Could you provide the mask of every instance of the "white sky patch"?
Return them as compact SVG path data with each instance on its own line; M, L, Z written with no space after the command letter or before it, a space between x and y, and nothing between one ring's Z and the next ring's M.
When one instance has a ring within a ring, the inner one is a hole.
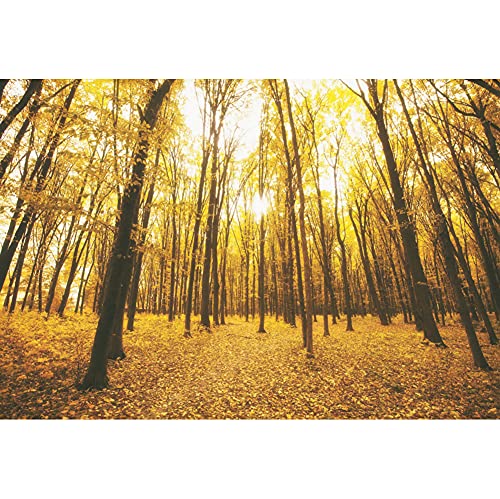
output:
M235 155L235 159L241 160L257 149L260 130L260 121L262 101L258 93L249 91L237 104L226 116L225 125L226 130L231 131L238 128L237 136L241 139ZM203 131L202 111L203 103L203 96L201 90L195 90L195 80L185 80L183 95L185 100L181 108L184 115L186 124L191 131L194 141L202 137ZM350 110L352 119L347 124L347 133L352 137L365 137L364 131L363 116L356 108ZM319 80L303 79L289 80L292 91L300 101L300 97L292 90L299 90L309 92L318 86ZM356 80L345 80L347 84L357 90ZM327 125L336 120L336 116L332 114L326 118ZM289 124L285 123L286 128L289 132Z
M261 216L266 215L270 203L266 195L264 195L261 198L257 192L254 196L252 204L252 209L257 220L260 220Z
M239 143L234 153L234 159L238 162L246 159L253 152L257 150L259 138L262 101L259 92L249 90L226 115L224 127L227 135L235 133ZM184 102L181 107L186 123L192 134L192 144L196 147L201 147L201 139L203 132L202 114L203 110L203 90L195 88L195 80L185 80L183 91ZM345 135L341 147L350 150L355 143L367 141L365 113L355 104L350 107L345 127ZM335 142L332 137L326 137L319 143L320 153L320 188L334 196L334 187L333 170L330 163L334 160L331 156L335 152ZM311 93L317 89L321 92L326 90L325 85L334 84L333 80L324 81L309 79L294 79L289 81L290 88L294 99L301 100L300 92ZM338 172L339 203L343 204L348 182L349 159L342 154ZM331 113L325 111L325 126L333 130L337 128L338 117L338 110L332 109ZM262 206L254 200L251 209L258 218L261 212L268 209L268 201ZM194 176L199 168L198 164L194 163L189 165L188 170ZM344 80L347 84L358 91L356 80ZM241 81L242 90L248 84L248 80ZM288 121L285 125L290 135L290 129ZM328 142L332 145L334 149L330 149Z
M239 143L234 153L234 160L241 160L245 158L257 148L260 130L260 121L261 99L254 92L250 92L237 103L236 108L231 108L226 115L224 128L231 134L235 129ZM195 80L186 80L183 92L185 102L181 107L185 120L186 124L191 131L194 142L202 137L203 133L203 95L202 91L195 89Z

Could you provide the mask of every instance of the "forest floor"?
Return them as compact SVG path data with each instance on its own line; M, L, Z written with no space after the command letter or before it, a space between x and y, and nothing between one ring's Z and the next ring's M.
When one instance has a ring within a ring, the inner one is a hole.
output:
M97 319L88 315L46 319L35 313L19 313L11 316L0 312L0 419L124 419L455 419L472 418L497 419L499 414L500 346L489 346L486 333L478 333L485 355L494 371L486 372L474 368L464 330L457 324L440 328L447 350L425 345L413 326L400 323L382 327L375 318L354 318L355 332L345 332L345 321L331 327L331 336L324 338L319 316L314 331L315 358L309 360L301 346L301 332L271 318L266 319L267 334L257 333L258 324L231 317L228 325L213 328L211 334L193 327L193 339L184 339L181 320L170 324L165 317L138 315L136 322L136 331L124 333L125 360L109 362L110 387L101 391L79 392L74 385L83 375L88 361Z

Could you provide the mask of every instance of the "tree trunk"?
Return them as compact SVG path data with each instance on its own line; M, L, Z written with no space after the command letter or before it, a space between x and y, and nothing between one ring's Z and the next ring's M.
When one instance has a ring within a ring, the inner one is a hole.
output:
M193 292L196 268L196 263L198 254L199 234L202 215L204 186L209 157L209 153L205 151L201 166L200 179L198 189L198 193L196 213L195 222L193 230L193 238L189 273L187 287L187 291L185 303L185 318L184 337L188 338L192 337L191 330L191 316L193 305Z
M7 169L11 163L19 149L23 138L29 126L32 122L40 107L39 97L43 86L41 84L34 96L34 97L29 107L28 115L19 129L9 150L0 162L0 179L2 179L5 174ZM28 157L31 150L32 144L28 145ZM34 124L32 127L32 134L34 129Z
M34 224L32 221L25 235L18 257L14 274L15 278L14 284L9 311L9 313L13 313L17 304L17 300L24 262L32 232Z
M8 127L14 120L17 116L25 107L28 103L32 96L36 93L38 93L42 86L44 80L38 79L34 79L29 81L30 82L25 92L21 98L7 114L4 119L0 123L0 139Z
M341 257L341 270L344 294L344 305L346 316L346 331L353 331L351 297L349 286L347 267L347 260L345 240L345 234L342 238L338 202L338 191L337 172L338 166L337 162L338 156L338 151L334 166L334 184L335 188L334 203L334 214L336 226L337 240L340 247ZM340 148L340 144L338 143L338 148Z
M385 312L381 307L375 287L367 253L366 238L362 239L360 233L365 229L361 222L362 214L359 210L360 207L357 203L358 211L358 215L360 223L359 230L352 214L352 209L349 209L349 214L352 224L357 242L361 260L368 288L370 298L379 318L381 325L388 325L388 319Z
M264 283L265 275L265 262L264 258L265 242L265 227L264 214L261 214L260 222L259 241L259 247L258 284L259 306L259 326L258 333L266 333L264 322L265 322L265 281Z
M68 277L61 301L57 311L57 313L61 318L64 314L64 312L68 302L71 290L72 285L78 269L78 265L83 254L90 245L90 238L91 234L90 231L80 251L80 247L84 232L81 231L75 244L75 247L73 252L73 256L69 272Z
M81 275L76 302L75 305L74 312L77 313L81 310L83 312L84 296L84 290L87 282L89 278L91 272L94 265L94 260L92 257L92 262L89 270L85 279L85 271L87 267L88 259L90 251L90 240L86 248L84 260L83 265L81 271ZM64 313L64 310L61 312Z
M171 254L170 277L169 297L168 302L168 319L170 322L174 320L175 306L175 287L177 278L176 271L176 259L178 258L177 251L177 239L178 235L177 232L176 215L174 211L172 218L172 233ZM175 197L174 199L174 209L175 211Z
M430 291L422 265L416 239L414 224L410 218L405 198L385 121L383 102L379 100L377 85L377 80L370 80L368 83L370 95L373 102L374 108L366 102L376 122L378 134L382 145L388 171L393 198L393 203L400 232L415 291L416 303L416 311L421 319L425 339L439 346L445 346L432 314Z
M299 150L291 104L291 100L288 83L286 79L284 79L285 92L289 123L291 130L292 142L295 160L297 188L299 193L299 225L301 240L301 245L304 270L304 285L305 291L304 298L304 312L306 323L306 348L308 357L314 357L313 346L312 323L313 295L312 297L312 277L311 264L307 244L307 236L305 224L305 199L302 181L302 171Z
M127 315L127 330L132 331L134 330L134 322L137 305L137 300L142 266L143 254L142 247L145 241L146 231L148 227L151 211L151 207L153 199L155 187L155 181L153 177L147 196L144 207L141 226L141 230L138 236L139 240L139 251L135 252L132 281L130 286ZM158 168L160 152L158 147L155 162L155 170Z
M211 264L214 239L214 223L216 204L216 198L218 163L218 143L219 135L218 131L214 135L213 142L212 161L210 175L209 202L207 226L205 241L205 246L203 263L201 309L201 317L200 324L208 330L210 329L210 280Z
M117 234L109 265L109 279L104 293L102 310L97 327L89 366L86 374L79 388L83 390L94 388L100 389L108 386L107 367L108 350L118 305L116 299L124 282L126 266L124 260L131 259L130 248L133 225L137 218L140 197L149 146L150 132L155 126L161 105L165 97L168 93L174 80L165 80L152 94L145 112L141 120L144 126L140 129L137 149L134 155L132 176L128 183L123 196Z

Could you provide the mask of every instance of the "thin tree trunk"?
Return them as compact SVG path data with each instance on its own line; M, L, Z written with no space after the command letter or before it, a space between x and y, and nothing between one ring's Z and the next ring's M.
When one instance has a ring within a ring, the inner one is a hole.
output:
M0 179L2 179L20 147L23 138L30 124L33 124L33 119L37 113L40 107L39 97L43 86L41 84L34 96L34 97L29 107L28 115L18 131L10 148L0 162ZM31 154L32 142L30 138L30 144L28 147L27 157ZM32 129L32 135L34 131L34 123Z
M0 139L8 127L14 120L17 116L25 107L28 103L32 96L36 93L38 93L42 86L44 80L38 79L34 79L29 81L30 82L25 92L21 98L7 114L4 119L0 123Z
M132 331L134 330L134 322L137 305L137 299L142 266L143 254L142 248L137 252L135 252L133 271L133 275L130 287L127 314L127 330ZM155 187L155 181L153 177L146 199L141 224L141 230L139 236L139 245L141 248L145 241L146 231L148 227L151 213L151 209ZM160 150L158 147L156 155L154 168L157 170L159 162Z
M358 205L358 214L360 221L360 225L359 230L352 214L352 209L349 209L349 214L352 224L357 242L361 260L368 288L370 298L375 309L379 317L381 325L388 325L388 319L386 313L381 307L375 287L367 253L366 239L362 239L360 233L364 231L364 228L361 223L362 214L359 210L360 206Z
M284 78L285 91L289 122L291 130L292 142L295 160L297 188L299 193L299 225L301 240L301 245L304 270L304 285L305 291L304 298L304 312L306 323L306 348L308 357L314 357L313 346L312 323L313 296L312 294L312 277L311 264L307 244L307 236L305 224L305 199L302 180L302 171L297 139L291 104L291 100L288 83Z
M184 337L188 338L192 337L191 330L191 316L193 305L193 292L198 251L199 232L201 223L204 186L209 157L208 152L205 152L202 160L197 202L195 222L193 230L193 237L191 259L187 287L187 293L185 303L185 318Z
M334 203L334 214L336 226L337 240L340 247L341 259L341 270L344 294L344 305L346 316L346 331L353 331L352 318L351 293L350 294L347 266L347 260L345 240L345 234L342 238L338 202L338 183L337 179L338 161L338 155L340 147L340 142L337 143L338 150L334 165L334 184L335 188Z
M264 257L265 243L265 217L262 213L260 218L259 243L259 263L258 270L259 274L258 281L259 309L259 326L258 333L266 333L265 326L265 281L264 283L265 275L265 261Z
M11 301L9 311L9 313L13 313L15 309L17 304L17 300L24 262L32 232L34 224L34 221L32 221L24 237L23 241L18 257L14 273L15 277L14 286L12 292Z

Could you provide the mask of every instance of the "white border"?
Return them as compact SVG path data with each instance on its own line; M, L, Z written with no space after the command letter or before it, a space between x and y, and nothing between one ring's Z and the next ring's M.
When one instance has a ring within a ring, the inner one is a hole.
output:
M244 77L332 78L377 77L499 77L498 20L493 1L479 0L473 2L427 0L418 2L374 1L262 1L244 2L185 0L178 2L144 0L137 2L92 0L76 3L30 0L2 5L2 45L0 77L19 78ZM0 460L2 496L66 498L92 497L255 498L328 497L351 498L489 497L496 488L493 452L498 430L497 422L178 422L34 422L0 421L2 448Z

